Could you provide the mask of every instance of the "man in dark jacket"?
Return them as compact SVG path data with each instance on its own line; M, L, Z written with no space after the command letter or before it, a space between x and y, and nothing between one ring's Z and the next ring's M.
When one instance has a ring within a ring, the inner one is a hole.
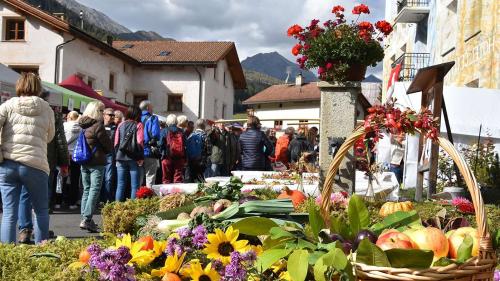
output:
M56 185L57 171L56 167L60 167L60 172L63 177L68 175L68 171L69 159L66 139L64 131L62 115L59 111L54 110L55 124L55 136L51 142L47 144L47 155L50 171L48 185L49 197L49 209L54 205L54 202ZM31 238L31 234L33 230L32 211L31 201L27 190L23 187L20 198L18 218L19 238L19 243L29 243Z
M241 169L249 171L263 171L266 167L266 159L275 152L271 143L264 133L260 130L261 126L260 121L256 116L249 116L247 123L247 129L240 137L239 142L241 149Z
M114 201L115 197L116 185L116 168L115 151L113 150L108 154L106 156L106 161L104 177L103 183L103 187L101 190L101 202ZM106 108L104 111L104 115L103 117L105 130L111 141L113 144L116 130L116 125L114 121L115 117L114 110L111 108Z
M155 184L157 170L159 166L160 150L159 145L160 137L160 128L159 121L157 116L153 115L153 106L150 101L146 100L140 103L140 108L142 112L141 122L143 123L144 127L144 164L143 166L146 186L151 187Z
M207 135L205 131L206 126L206 122L203 118L196 121L196 130L191 134L187 140L186 149L186 154L188 163L186 171L186 178L185 182L204 182L204 172L206 169L211 150Z
M211 164L209 176L214 177L221 176L223 173L226 174L225 169L225 159L227 152L227 146L226 141L227 135L224 127L214 126L209 136L209 141L210 139L212 149L210 159Z

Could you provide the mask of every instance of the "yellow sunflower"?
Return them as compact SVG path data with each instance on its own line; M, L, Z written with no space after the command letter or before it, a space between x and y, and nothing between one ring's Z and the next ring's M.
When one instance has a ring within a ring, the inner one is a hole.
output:
M186 253L183 253L180 258L175 253L174 256L168 256L163 267L157 270L155 269L152 270L151 273L152 276L161 277L168 273L173 273L177 274L179 271L181 267L185 257Z
M256 256L260 256L263 252L264 251L262 246L260 245L251 245L251 249L255 252Z
M213 269L211 263L208 264L204 269L198 260L192 260L190 263L189 267L184 269L182 273L184 277L190 278L191 281L219 281L221 278L217 271Z
M153 241L153 246L154 244L153 250L155 257L158 257L162 255L166 248L167 242L165 241L155 241L157 240Z
M145 266L151 263L155 258L155 254L153 250L142 250L142 248L145 244L145 242L132 242L131 235L129 234L125 234L122 239L117 239L115 243L115 247L111 247L116 249L122 246L128 247L132 258L129 262L129 264L135 263L140 266Z
M279 278L280 281L292 281L291 277L288 271L284 271L280 273Z
M236 251L240 252L244 252L249 249L247 240L237 240L239 235L239 230L233 230L232 226L230 226L225 233L220 229L215 229L215 234L213 233L208 234L207 237L208 242L209 243L205 244L205 248L203 251L207 256L208 259L219 260L225 265L230 264L230 256L232 252Z

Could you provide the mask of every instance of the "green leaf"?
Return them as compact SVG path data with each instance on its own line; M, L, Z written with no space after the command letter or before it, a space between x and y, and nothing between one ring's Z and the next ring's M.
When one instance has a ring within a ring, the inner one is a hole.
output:
M461 263L462 263L471 258L472 254L473 243L473 239L470 235L466 235L463 241L459 247L457 253L457 261Z
M309 257L309 261L308 261L310 265L312 265L316 264L316 263L320 257L321 257L326 253L322 251L315 251L311 253Z
M354 194L349 201L348 210L348 215L350 227L353 234L357 234L360 230L365 229L369 226L370 221L368 209L364 203L363 199L359 196Z
M45 252L41 253L35 253L29 256L32 257L46 257L50 258L61 259L61 256L57 254L48 252Z
M320 231L320 230L324 228L325 226L324 222L320 214L319 208L314 204L311 204L308 211L309 211L309 223L310 225L315 238L317 238Z
M289 273L292 280L297 281L302 281L306 278L308 270L309 263L308 262L309 256L309 252L306 250L296 250L292 252L288 259L287 265L287 269Z
M333 267L337 271L341 271L345 269L348 263L347 258L341 249L335 248L330 251L319 258L313 268L315 280L322 281L326 281L324 274L328 269L329 267Z
M238 214L239 210L239 205L238 203L234 203L220 213L212 217L213 219L220 220L226 220L231 218Z
M288 237L295 238L295 235L285 230L280 227L272 227L269 232L270 235L272 239L280 239L278 238Z
M352 233L351 229L346 222L342 221L343 220L339 217L330 216L330 229L331 233L336 233L340 235L345 239L352 240L355 238L353 233Z
M411 211L407 212L402 211L398 211L394 213L389 215L381 222L374 224L370 229L378 235L384 230L387 229L392 229L405 228L411 225L420 224L421 220L415 209Z
M456 263L455 261L446 257L443 257L437 260L437 261L433 263L433 266L437 266L441 267L446 266L451 264Z
M368 239L364 239L360 243L356 252L356 262L363 263L367 265L371 265L383 267L390 267L391 265L384 251L372 243Z
M492 235L492 237L493 245L494 249L500 249L500 229L497 229L494 235Z
M258 258L255 266L259 272L262 272L266 270L271 267L271 266L282 258L286 257L291 251L290 249L271 249L263 252Z
M433 251L428 250L408 249L390 249L385 252L390 263L392 267L397 268L429 268L432 264L434 253L433 255Z
M316 245L315 245L310 242L303 239L298 239L297 242L297 248L304 249L309 249L313 250L316 249Z
M256 236L268 234L271 228L279 226L275 222L270 219L261 217L251 217L240 220L232 225L234 229L238 229L240 233L253 236Z

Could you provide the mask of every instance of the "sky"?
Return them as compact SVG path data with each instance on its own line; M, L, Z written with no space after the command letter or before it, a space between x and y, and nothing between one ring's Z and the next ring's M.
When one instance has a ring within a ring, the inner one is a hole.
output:
M140 0L77 0L81 3L104 13L119 23L134 31L141 30L154 31L165 37L173 38L179 41L232 41L236 43L238 53L241 60L258 53L277 51L292 61L296 61L290 51L296 40L286 37L286 30L293 24L307 25L312 19L318 19L322 21L332 18L331 10L333 6L340 4L346 6L346 15L349 15L354 5L362 3L370 7L371 14L362 20L376 21L384 18L384 12L385 0L366 0L362 1L342 0L338 1L312 0ZM382 69L380 65L373 69L369 69L367 73L373 73L380 77Z

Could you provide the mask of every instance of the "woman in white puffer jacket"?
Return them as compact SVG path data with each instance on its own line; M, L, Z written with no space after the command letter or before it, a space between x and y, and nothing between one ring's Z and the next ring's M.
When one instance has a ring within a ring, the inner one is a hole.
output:
M70 158L69 175L69 183L66 179L64 182L63 191L63 197L65 202L69 207L69 209L74 210L78 208L76 204L79 196L80 170L81 169L80 165L72 161L72 155L80 133L82 129L79 125L78 121L80 116L78 112L74 111L70 111L67 116L67 121L63 124L64 128L65 135L68 146L68 150Z
M21 191L23 185L28 190L36 216L35 233L35 242L39 243L47 239L49 234L48 191L48 183L49 167L47 159L47 143L53 139L55 132L55 126L54 113L48 103L39 97L42 90L41 79L34 73L23 73L17 82L16 89L17 97L12 98L0 105L1 152L0 157L3 161L0 165L0 189L3 205L3 213L0 234L0 242L5 243L11 243L16 241L16 224L18 217L18 209Z

